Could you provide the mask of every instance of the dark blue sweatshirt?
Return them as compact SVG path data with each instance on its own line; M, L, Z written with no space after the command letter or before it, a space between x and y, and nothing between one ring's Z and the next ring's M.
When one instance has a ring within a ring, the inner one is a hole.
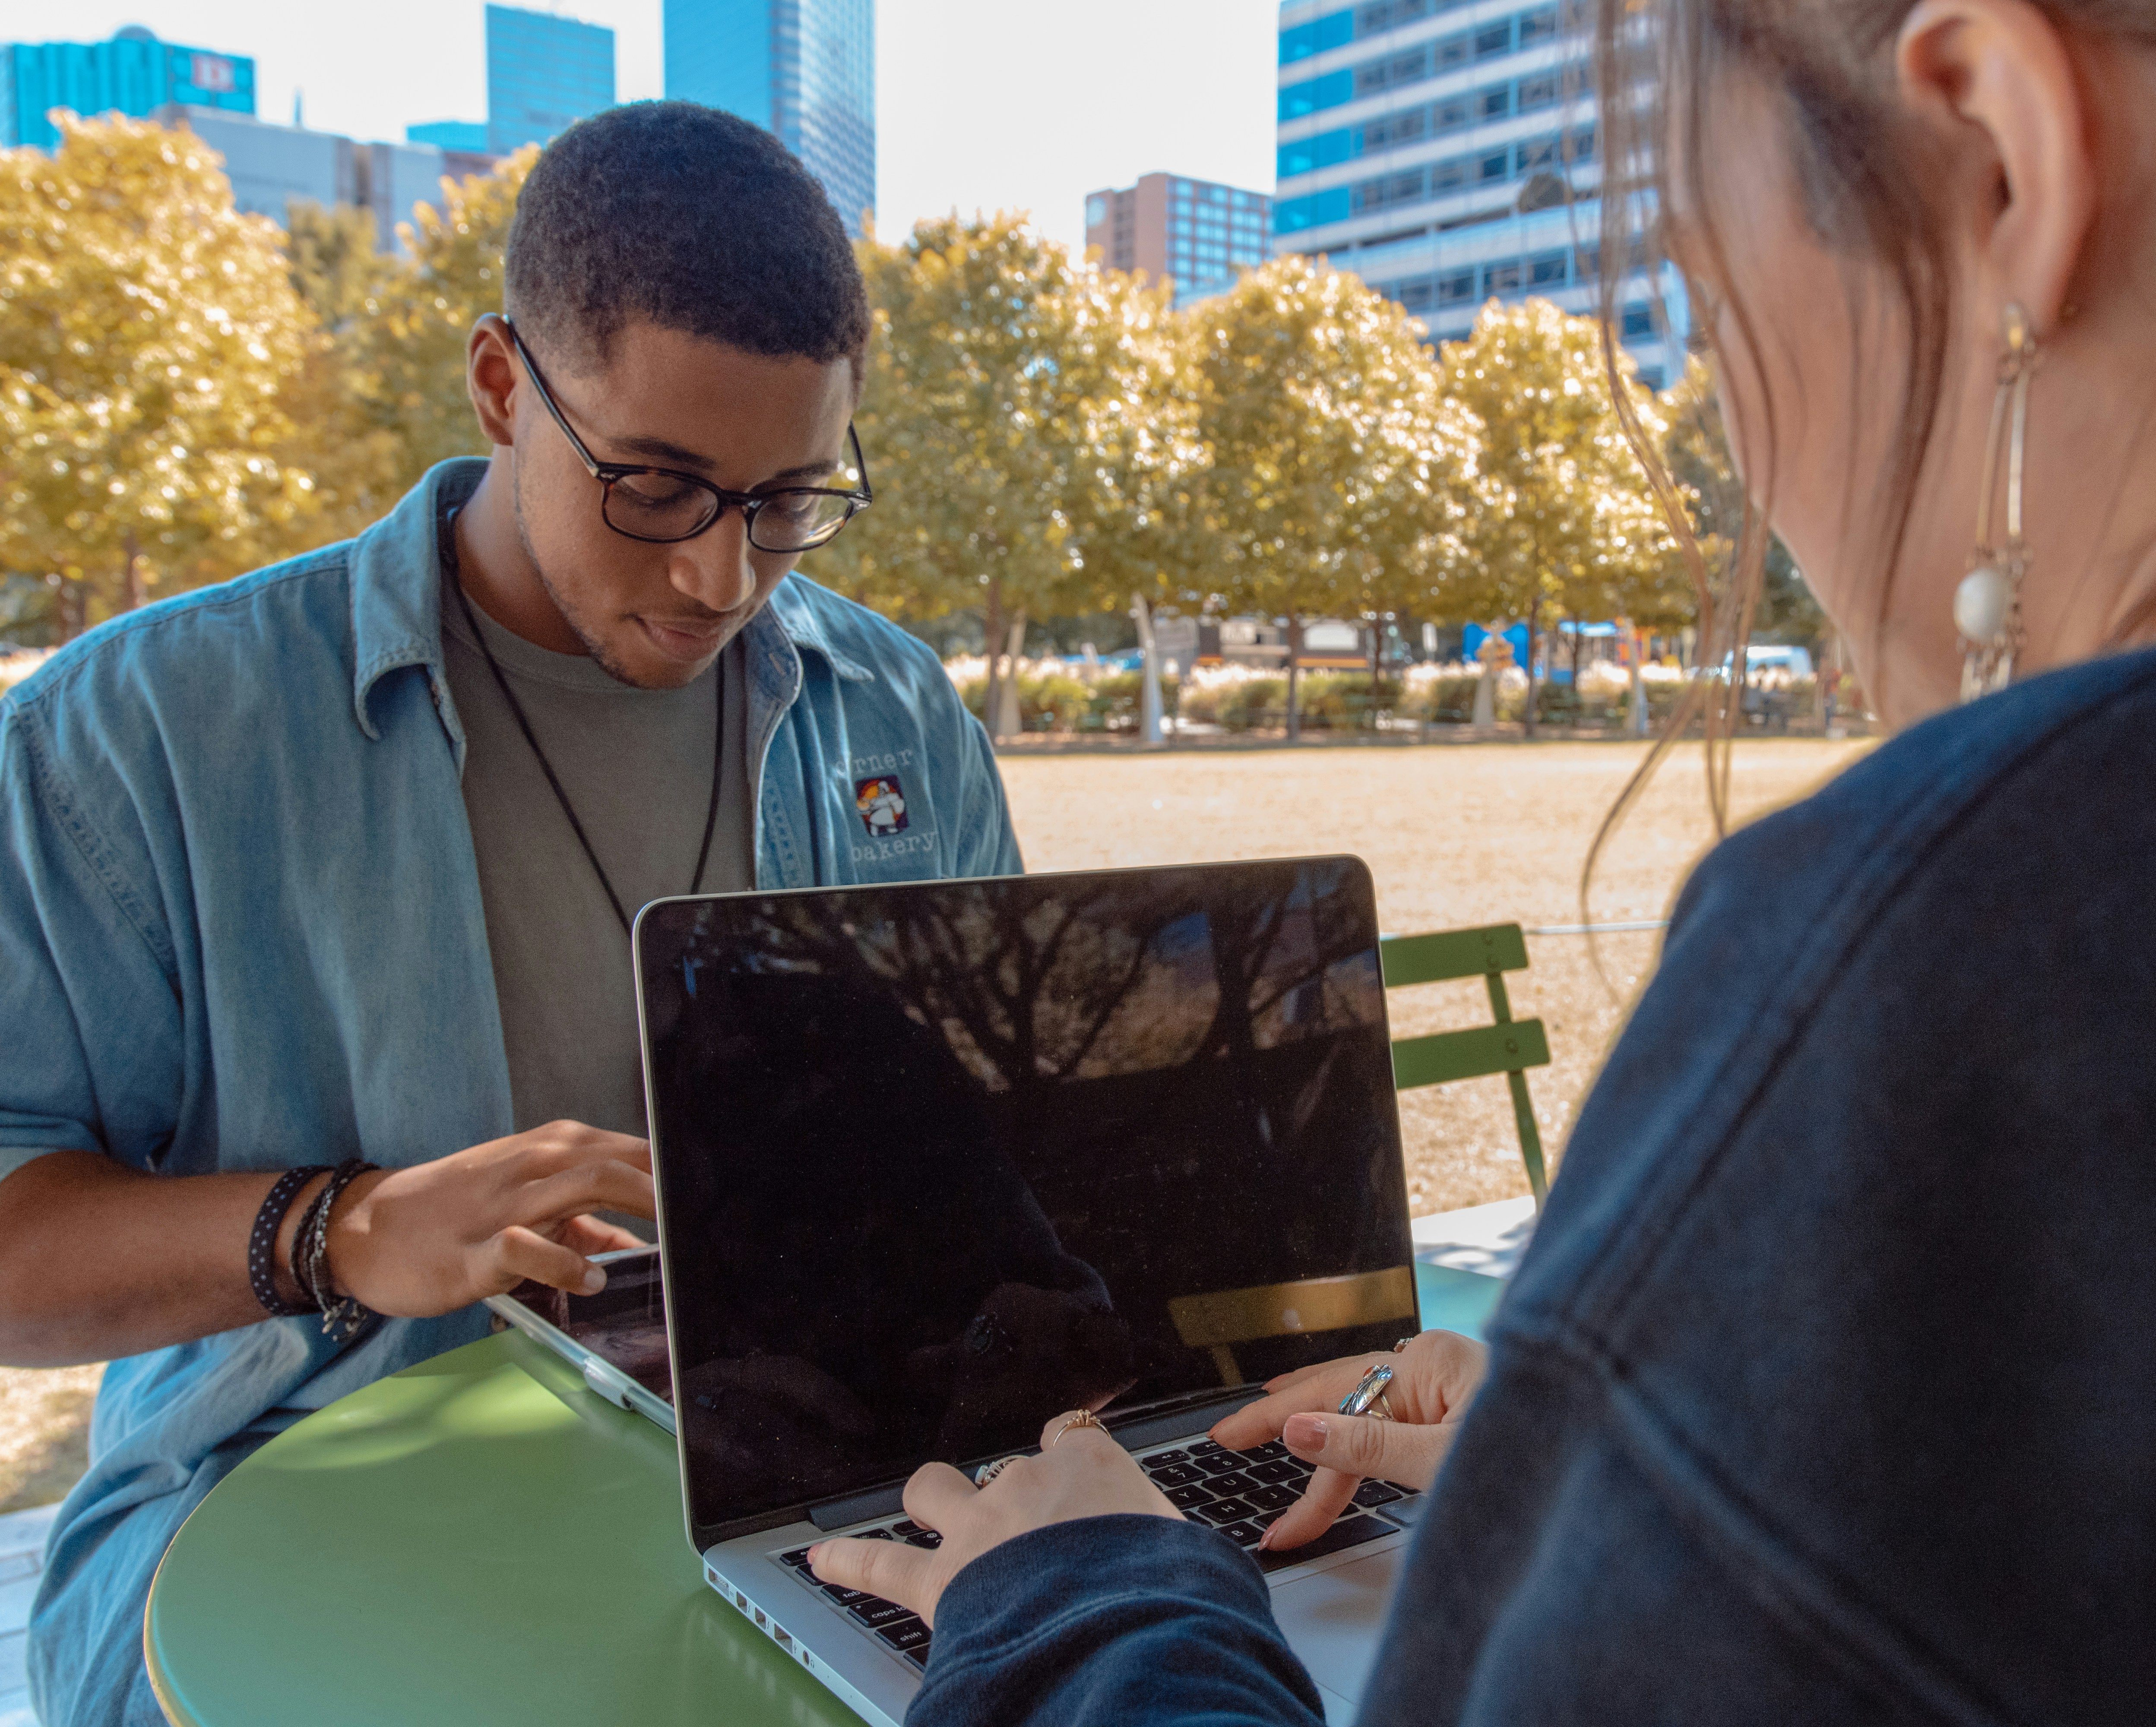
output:
M2055 673L1911 730L1802 804L1746 828L1710 855L1681 896L1661 965L1583 1111L1540 1230L1494 1322L1490 1376L1429 1500L1363 1709L1366 1723L2156 1722L2156 653L2138 653ZM963 1571L939 1607L934 1658L908 1720L920 1727L1077 1722L1315 1722L1316 1696L1276 1630L1255 1567L1226 1540L1194 1525L1126 1516L1065 1525L1007 1544Z

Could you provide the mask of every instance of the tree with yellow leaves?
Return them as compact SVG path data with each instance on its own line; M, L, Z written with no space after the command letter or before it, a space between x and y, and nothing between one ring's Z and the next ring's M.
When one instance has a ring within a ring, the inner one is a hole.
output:
M1451 512L1441 528L1429 609L1460 618L1526 618L1533 641L1547 622L1626 618L1659 626L1681 607L1685 577L1672 537L1610 399L1599 324L1538 300L1485 308L1468 339L1443 347L1440 373L1453 442L1465 458ZM1644 431L1658 440L1666 430L1658 403L1630 381L1630 362L1620 358ZM1534 725L1531 683L1527 725Z
M997 663L1029 618L1120 606L1133 589L1158 587L1176 560L1175 534L1192 467L1202 460L1187 388L1178 388L1183 361L1165 292L1077 262L1017 216L925 222L900 246L862 243L860 257L875 321L865 397L856 420L877 492L878 504L808 566L809 573L877 607L919 619L981 606L990 661L989 715L998 715Z
M295 432L286 394L307 360L312 322L293 290L275 226L236 211L217 156L188 134L133 120L85 121L62 115L59 146L49 157L30 148L0 152L0 570L49 584L62 638L157 593L229 577L295 548L316 507L311 474L285 459Z
M1218 592L1229 609L1288 620L1288 730L1299 732L1297 660L1306 621L1403 609L1425 588L1435 541L1449 506L1453 459L1444 436L1435 370L1413 320L1357 278L1299 257L1284 257L1245 274L1226 295L1200 303L1188 313L1201 387L1201 426L1210 454L1207 511L1217 556Z

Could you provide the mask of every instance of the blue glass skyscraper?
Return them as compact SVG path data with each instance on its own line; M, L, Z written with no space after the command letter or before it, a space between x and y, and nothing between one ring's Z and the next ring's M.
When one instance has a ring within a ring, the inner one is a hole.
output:
M726 110L767 128L800 157L824 187L850 233L858 237L875 204L874 0L664 0L665 90L666 95Z
M485 8L488 102L487 145L497 155L551 139L578 119L613 105L615 100L614 38L613 30L553 15L491 4Z
M109 41L93 44L50 43L0 44L0 146L53 148L59 136L45 116L56 107L88 116L115 112L141 119L172 103L249 115L255 113L255 69L253 59L162 42L141 26L130 26Z

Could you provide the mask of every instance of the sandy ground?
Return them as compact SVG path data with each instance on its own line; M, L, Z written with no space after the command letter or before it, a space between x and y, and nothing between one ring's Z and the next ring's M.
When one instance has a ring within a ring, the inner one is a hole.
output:
M1382 927L1399 934L1514 920L1529 927L1580 924L1580 870L1594 831L1643 756L1640 746L1571 743L1201 751L1159 754L1012 754L1002 766L1029 869L1060 869L1344 851L1365 858L1377 881ZM1541 1131L1554 1161L1596 1068L1655 960L1659 938L1650 932L1595 938L1607 981L1597 976L1585 938L1529 935L1530 971L1508 980L1514 1015L1545 1020L1554 1063L1529 1077ZM1497 1078L1407 1094L1401 1103L1414 1212L1423 1215L1527 1191L1507 1087ZM1661 918L1688 869L1713 840L1697 746L1672 756L1605 853L1594 880L1593 920L1619 922ZM84 1468L89 1413L101 1367L0 1371L0 1514L62 1496ZM1804 795L1853 761L1868 744L1764 740L1739 747L1732 792L1740 815L1752 817ZM1470 981L1403 992L1392 1002L1395 1036L1487 1022L1490 1006L1481 983Z
M1593 880L1591 920L1581 916L1580 871L1598 827L1644 756L1644 746L1606 742L1180 752L1145 756L1080 754L1005 756L1002 767L1029 869L1077 869L1342 851L1363 856L1376 879L1382 928L1395 935L1516 920L1528 928L1661 919L1690 868L1714 840L1698 746L1672 752L1604 852ZM1554 1060L1528 1078L1542 1136L1553 1162L1604 1053L1656 961L1660 936L1650 934L1527 935L1530 969L1507 980L1513 1015L1544 1020ZM1419 1216L1527 1192L1507 1088L1499 1077L1406 1094L1401 1100L1413 1207ZM1871 746L1865 743L1769 739L1738 746L1732 799L1740 817L1752 817L1809 793ZM1391 1002L1395 1036L1489 1022L1485 987L1473 981L1398 992Z

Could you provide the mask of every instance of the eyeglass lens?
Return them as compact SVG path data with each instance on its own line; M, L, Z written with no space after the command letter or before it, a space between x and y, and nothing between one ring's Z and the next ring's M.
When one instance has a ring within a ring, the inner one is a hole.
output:
M656 473L623 475L608 487L604 505L606 520L616 530L648 541L674 541L692 537L713 521L721 506L716 495L681 478ZM804 551L830 537L845 522L850 511L845 497L812 490L775 493L760 503L751 517L749 538L758 549L772 551Z

